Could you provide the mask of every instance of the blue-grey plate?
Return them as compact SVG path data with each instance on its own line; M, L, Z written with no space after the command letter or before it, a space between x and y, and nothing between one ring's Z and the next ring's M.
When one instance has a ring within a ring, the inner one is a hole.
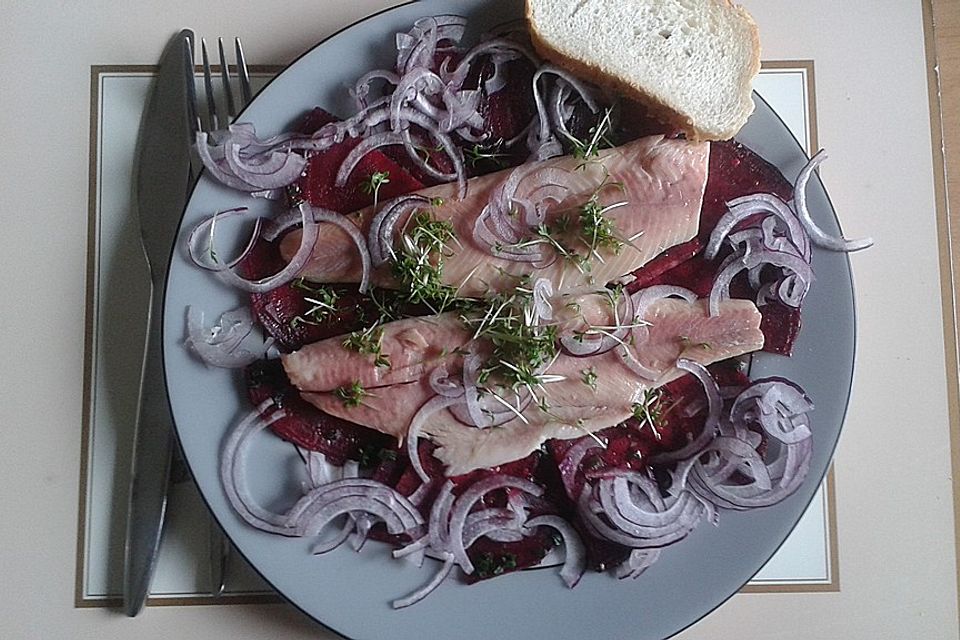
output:
M278 592L321 624L355 640L438 637L462 640L589 638L661 640L692 624L738 591L776 551L804 512L827 468L843 423L852 378L855 326L851 272L846 255L814 251L816 280L804 307L804 325L792 359L760 354L753 364L753 375L782 375L802 385L817 405L813 415L814 451L809 477L795 495L773 507L743 513L722 512L718 528L702 524L689 538L671 547L640 579L620 581L607 574L588 574L573 591L566 588L553 569L527 571L467 587L451 579L422 603L397 612L388 603L422 585L434 573L429 561L422 569L390 558L387 546L371 542L359 554L345 548L318 558L310 554L311 541L266 534L247 526L231 510L218 480L218 456L225 433L248 409L237 372L207 368L183 348L186 307L194 304L214 316L244 302L243 297L192 265L184 252L188 232L210 213L242 204L266 211L270 205L221 187L204 175L199 182L186 209L170 269L164 315L164 356L169 396L180 441L199 489L234 545ZM241 117L264 135L280 133L316 104L341 114L353 111L347 88L367 70L393 66L395 33L407 31L417 17L451 12L468 17L474 33L520 15L523 4L515 0L426 0L389 9L350 26L309 50L262 90ZM301 463L290 445L264 433L248 466L251 484L258 498L280 510L300 493ZM806 161L802 148L774 112L759 99L756 111L738 138L780 168L792 180ZM809 202L815 218L828 231L839 233L836 215L818 178L810 184Z

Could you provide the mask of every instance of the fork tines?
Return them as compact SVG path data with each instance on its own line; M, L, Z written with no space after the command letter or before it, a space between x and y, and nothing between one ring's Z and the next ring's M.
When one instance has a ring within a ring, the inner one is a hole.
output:
M195 84L189 80L195 76L195 67L190 66L195 60L194 43L187 37L185 44L188 68L187 97L190 111L189 115L195 132L203 130L214 131L230 124L239 112L250 100L252 95L248 70L239 37L234 39L235 66L231 67L227 62L222 38L218 38L217 43L219 59L219 82L215 84L214 77L215 69L211 67L206 41L201 37L201 59L206 110L206 122L202 118ZM234 80L239 88L239 104L235 97ZM220 100L225 104L221 107L217 107Z

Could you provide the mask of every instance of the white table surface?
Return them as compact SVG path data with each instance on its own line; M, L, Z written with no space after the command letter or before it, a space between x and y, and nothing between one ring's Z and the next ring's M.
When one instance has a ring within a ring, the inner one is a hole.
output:
M874 235L878 246L853 258L860 326L857 371L848 420L836 461L840 592L812 594L741 594L679 638L958 638L954 529L937 230L921 2L907 1L754 0L745 3L760 23L765 59L814 59L816 67L819 140L832 154L823 176L848 236ZM0 3L0 22L8 28L0 44L0 138L7 148L0 161L0 258L4 267L0 371L0 560L0 638L28 639L93 638L329 638L314 624L286 605L156 607L131 620L112 610L74 608L87 238L90 67L103 64L154 64L171 33L186 25L205 35L242 35L252 63L283 64L334 30L385 5L371 0L343 3L324 0L244 3L160 1L14 2Z

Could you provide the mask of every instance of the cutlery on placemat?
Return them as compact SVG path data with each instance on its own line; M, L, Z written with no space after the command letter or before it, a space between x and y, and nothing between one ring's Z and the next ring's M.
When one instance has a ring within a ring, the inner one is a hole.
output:
M140 227L142 245L150 273L150 303L134 440L124 556L123 602L126 615L137 616L145 603L157 557L165 512L172 451L175 443L162 360L162 314L166 274L190 182L190 130L187 123L186 90L183 73L186 51L184 42L193 40L193 32L184 30L170 41L163 53L151 93L141 119L134 179L134 203Z
M201 38L201 52L206 110L206 124L202 118L198 98L193 80L194 71L194 53L192 39L187 45L187 101L188 119L191 127L190 138L192 144L197 134L205 129L212 132L233 122L238 112L251 100L252 94L248 71L239 37L234 40L238 86L240 92L239 99L235 98L232 86L230 68L226 60L222 38L217 38L221 84L225 101L226 117L218 110L217 99L214 88L215 84L205 40ZM209 563L212 595L217 596L223 594L226 573L231 553L231 546L217 523L212 520L209 535ZM203 167L195 153L190 156L193 178L197 176Z

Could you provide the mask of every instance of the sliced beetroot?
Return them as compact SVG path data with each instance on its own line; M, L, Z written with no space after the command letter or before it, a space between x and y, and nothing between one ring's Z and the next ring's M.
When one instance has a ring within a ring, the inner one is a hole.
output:
M464 577L465 581L469 584L535 566L540 563L557 542L553 535L539 527L536 532L516 542L496 542L483 537L478 540L469 548L467 553L475 569L474 573Z
M690 260L701 252L703 244L697 237L688 242L671 247L631 274L634 278L625 288L630 294L639 290L660 282L660 277Z
M290 383L278 360L263 360L250 365L246 370L247 395L252 405L257 405L270 398L288 414L271 425L272 431L280 437L306 449L320 452L327 456L332 464L341 465L348 459L359 460L364 451L372 448L379 449L390 446L392 440L389 436L324 413L301 398L299 393Z
M536 113L536 107L531 89L533 76L535 69L531 63L525 59L519 59L502 65L500 71L506 82L502 88L486 97L482 102L480 110L485 119L486 130L490 132L489 139L494 142L499 140L508 141L521 135ZM510 159L511 163L522 162L528 154L524 140L516 144L523 157Z
M349 213L373 204L373 194L363 187L375 172L389 173L389 181L381 186L378 196L380 202L423 188L423 184L395 162L377 150L368 153L360 161L343 187L336 187L335 180L341 165L353 148L361 141L357 138L349 138L325 151L312 154L309 158L305 174L297 184L304 199L311 204L341 213Z
M793 186L778 169L745 146L735 141L711 142L708 176L704 195L699 236L702 241L706 241L718 221L727 210L726 203L738 197L760 193L771 193L786 201L792 198Z
M792 355L792 349L801 327L801 309L788 306L778 301L774 301L760 307L762 317L760 327L765 339L763 350L769 352L787 356Z
M628 547L595 536L586 529L580 520L576 518L573 522L586 548L587 558L587 566L596 571L602 572L617 566L628 559L631 551Z
M251 307L257 320L278 343L278 347L284 351L296 350L302 346L329 337L345 334L363 327L366 318L375 313L376 305L366 296L361 295L354 285L338 285L333 288L337 294L336 311L317 323L307 315L314 305L306 300L312 294L306 287L314 286L307 283L298 284L295 280L264 293L250 294ZM260 239L244 259L239 268L244 276L250 278L261 278L278 271L286 264L280 254L278 244Z
M296 132L304 134L312 134L319 130L324 125L339 121L339 118L322 108L316 107L303 116L300 123L296 128Z
M389 182L382 185L378 197L380 202L421 188L425 185L415 178L405 169L378 150L367 154L359 163L343 187L335 187L335 180L341 164L353 148L360 142L360 138L349 138L325 151L310 154L305 174L289 191L311 204L341 213L350 213L373 203L373 194L362 188L374 172L389 172ZM311 135L325 125L340 119L319 107L307 113L298 127L298 132Z
M478 481L491 475L508 475L532 481L535 477L541 454L539 450L532 453L524 458L488 469L479 469L457 476L449 477L455 486L454 492L457 493Z

